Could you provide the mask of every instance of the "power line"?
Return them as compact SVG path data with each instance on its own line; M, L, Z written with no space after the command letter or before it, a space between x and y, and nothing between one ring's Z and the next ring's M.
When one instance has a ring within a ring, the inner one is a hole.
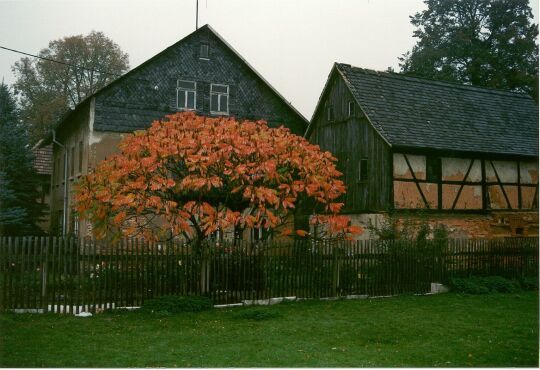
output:
M107 71L80 66L74 64L45 57L9 48L0 45L0 49L2 49L16 53L47 61L64 65L79 69L87 70L87 71L100 73L109 75L117 77L122 77L122 74L112 73ZM145 79L132 77L133 80L141 81L152 84L156 84L158 81L152 81Z
M120 74L112 73L110 72L97 69L95 69L79 66L66 62L57 60L50 58L45 57L36 55L21 51L1 46L0 45L0 49L2 49L17 53L35 58L68 66L79 69L83 69L88 71L111 75L118 77L123 76Z

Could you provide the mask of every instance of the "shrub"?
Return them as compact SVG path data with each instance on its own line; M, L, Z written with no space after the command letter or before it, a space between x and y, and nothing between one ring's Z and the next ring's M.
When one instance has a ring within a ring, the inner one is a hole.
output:
M538 290L539 286L539 282L538 277L522 277L518 280L523 290Z
M513 293L521 291L521 287L517 281L504 278L500 276L491 276L487 277L480 278L482 284L488 288L491 292L508 293Z
M500 276L490 276L486 277L453 278L450 281L450 286L453 291L461 293L472 294L503 293L515 293L522 290L522 285L515 280L510 280Z
M213 306L212 302L208 297L192 296L185 297L172 295L166 295L145 301L141 309L146 312L155 313L168 313L172 314L182 312L198 312L211 309Z
M481 285L477 278L451 278L450 281L450 286L451 290L459 293L472 294L485 294L489 293L489 289L485 286Z
M279 313L269 309L259 308L247 308L239 311L234 314L234 318L238 319L260 321L272 319L282 317Z

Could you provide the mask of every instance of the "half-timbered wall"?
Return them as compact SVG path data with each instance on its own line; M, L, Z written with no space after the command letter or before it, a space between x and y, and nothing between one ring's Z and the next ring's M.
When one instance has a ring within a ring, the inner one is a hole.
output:
M345 174L343 178L347 186L347 195L341 200L345 203L344 212L348 213L365 212L376 212L388 210L391 204L391 155L389 147L373 128L356 103L340 76L334 72L325 91L324 102L316 113L312 123L314 127L308 140L320 145L322 150L329 151L338 158L338 169Z
M430 209L450 211L471 210L526 210L537 209L538 197L538 165L535 161L517 160L507 161L473 158L436 157L423 155L400 153L393 153L393 193L395 209Z

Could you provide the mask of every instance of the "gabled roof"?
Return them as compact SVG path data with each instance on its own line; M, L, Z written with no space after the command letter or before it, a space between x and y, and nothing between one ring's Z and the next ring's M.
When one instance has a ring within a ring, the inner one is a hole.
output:
M87 97L72 110L65 113L55 126L55 129L59 129L75 111L79 110L85 103L89 102L91 98L96 96L107 90L111 87L123 81L128 77L131 76L139 70L156 60L161 56L185 41L192 36L204 30L208 30L230 50L233 54L239 58L242 63L259 79L281 100L305 123L305 127L308 127L309 121L265 79L220 35L213 29L210 25L206 24L160 52L110 83L97 91L93 94ZM44 142L50 141L49 139Z
M528 95L497 90L410 77L396 73L380 72L354 67L347 64L336 63L334 68L343 78L355 99L373 126L391 146L483 153L491 153L528 156L538 156L539 115L538 106Z

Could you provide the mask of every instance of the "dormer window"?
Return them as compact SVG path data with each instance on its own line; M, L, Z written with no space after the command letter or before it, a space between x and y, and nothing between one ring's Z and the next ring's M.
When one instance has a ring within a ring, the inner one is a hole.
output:
M196 82L191 81L177 80L177 109L184 110L196 110Z
M206 43L201 43L200 46L199 54L199 58L204 59L209 59L209 45Z
M227 85L215 84L211 84L210 93L210 112L213 114L218 114L225 115L229 113L229 86Z

